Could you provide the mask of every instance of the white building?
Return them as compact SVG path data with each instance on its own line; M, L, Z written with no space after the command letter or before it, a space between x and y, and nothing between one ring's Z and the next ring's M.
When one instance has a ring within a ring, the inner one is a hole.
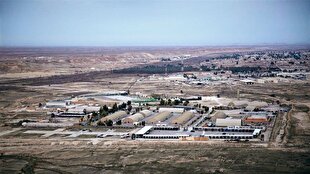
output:
M179 113L183 113L184 112L184 108L159 108L159 112L170 111L168 112Z
M65 107L71 103L67 101L58 101L54 100L56 101L51 101L47 102L45 107L48 108L67 108Z

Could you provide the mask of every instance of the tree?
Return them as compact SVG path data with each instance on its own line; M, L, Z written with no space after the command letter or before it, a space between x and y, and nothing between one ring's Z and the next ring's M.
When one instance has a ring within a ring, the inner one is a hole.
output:
M108 112L109 109L108 108L105 104L103 107L103 110Z
M100 115L102 115L103 111L103 107L100 107L99 112Z
M171 107L172 103L171 99L168 99L168 105L170 105Z
M102 116L107 116L108 115L108 111L106 111L103 107L100 111L99 109L99 115Z
M122 104L118 106L118 110L125 109L127 105L125 105L127 104L123 102Z
M179 105L180 104L180 100L176 99L177 100L174 100L173 104L175 105Z
M112 126L113 125L113 121L111 120L107 120L106 122L105 120L105 125L108 126Z
M115 102L111 110L112 113L116 112L118 109L118 107L116 103Z
M121 125L122 124L121 120L119 120L115 123L118 125Z
M127 104L123 102L121 106L122 109L125 109L127 106Z
M189 103L189 101L187 100L182 104L185 106L187 106Z
M165 102L162 98L160 101L160 105L165 105Z
M209 111L209 107L205 106L202 106L203 109L204 107L205 112L208 112Z
M105 105L101 107L99 111L99 115L102 116L107 116L109 112L109 110L107 106Z
M94 111L92 113L93 118L94 117L98 116L98 113Z
M155 99L160 99L160 95L158 94L151 94L151 97Z
M132 105L128 105L127 110L130 112L132 109Z

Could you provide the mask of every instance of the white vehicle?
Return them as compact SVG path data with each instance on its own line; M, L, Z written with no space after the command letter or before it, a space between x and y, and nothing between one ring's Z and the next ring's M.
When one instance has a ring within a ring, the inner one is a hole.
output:
M128 132L127 134L125 134L121 135L121 137L122 139L130 137Z
M157 124L156 125L156 126L161 127L166 127L168 125L165 123L159 123Z

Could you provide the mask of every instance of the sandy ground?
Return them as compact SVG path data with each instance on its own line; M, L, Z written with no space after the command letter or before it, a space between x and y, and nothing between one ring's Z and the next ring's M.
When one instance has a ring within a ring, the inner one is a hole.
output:
M88 67L81 72L77 71L88 63L78 58L74 61L69 59L66 64L60 60L69 55L62 55L61 59L49 62L50 58L42 58L24 61L17 65L11 64L7 74L1 74L0 85L0 173L239 173L310 173L309 163L310 159L309 146L309 120L310 82L293 81L290 83L242 85L238 84L234 86L224 84L215 86L200 86L178 85L160 80L156 81L149 79L137 80L148 76L140 74L112 74L104 71L88 72ZM19 121L24 119L39 120L48 118L47 114L38 108L38 104L53 99L60 99L90 92L101 92L111 90L128 90L132 93L140 92L149 95L155 94L167 96L215 96L219 93L223 99L216 101L203 101L206 105L214 103L227 103L226 98L236 98L237 88L240 88L241 100L247 102L253 100L272 103L279 101L282 105L293 106L290 114L283 114L275 119L275 127L272 133L270 143L258 143L198 142L168 142L160 143L150 141L146 142L108 139L98 140L91 137L84 137L67 139L59 135L49 137L33 134L23 134L24 129L20 130L18 124L10 124L14 121ZM55 69L59 73L68 73L67 75L55 76L50 76L54 71L45 72L41 74L42 65L47 62L47 70ZM100 65L94 60L89 65L97 64L98 68L109 65L103 64L106 57L102 56ZM138 56L150 57L156 59L164 54L150 55L139 52ZM32 76L28 74L27 68L33 69L38 68ZM67 64L77 66L68 69ZM108 57L112 62L114 58L112 51L112 56ZM6 63L0 62L1 66L7 67ZM126 57L129 55L125 53L119 57ZM278 136L281 140L276 142ZM23 73L18 75L14 73Z

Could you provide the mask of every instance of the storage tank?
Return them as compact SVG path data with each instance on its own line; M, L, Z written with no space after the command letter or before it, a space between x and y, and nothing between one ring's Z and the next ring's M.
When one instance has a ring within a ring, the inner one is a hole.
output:
M167 111L163 111L165 112L162 112L154 116L147 121L148 124L152 124L156 123L160 121L161 122L165 120L171 116L172 112Z

